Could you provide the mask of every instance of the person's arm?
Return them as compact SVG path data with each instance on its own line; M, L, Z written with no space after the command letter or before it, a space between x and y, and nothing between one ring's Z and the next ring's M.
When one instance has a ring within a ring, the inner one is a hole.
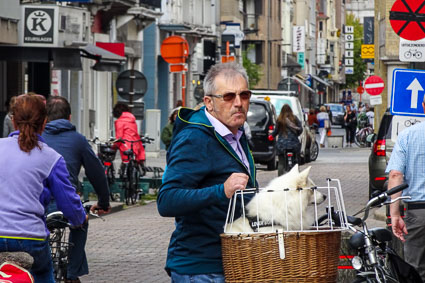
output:
M46 188L50 190L51 195L55 198L58 209L63 212L64 216L68 219L72 226L79 226L86 221L86 214L82 205L80 198L77 194L74 187L71 184L69 180L69 176L64 159L60 157L52 169L49 176L46 180Z
M125 127L124 123L123 123L116 119L115 124L116 139L124 138L124 127ZM123 152L129 149L129 147L125 144L127 143L121 142L117 142L116 144L121 152Z
M298 136L302 134L303 130L301 121L296 117L295 118L295 125L296 123L295 132L297 136Z
M386 171L389 175L388 190L404 182L404 176L406 160L407 137L405 136L405 132L401 132L399 136L397 141L393 149ZM401 218L399 208L399 201L391 204L390 209L392 228L394 235L398 237L401 241L405 242L404 234L407 234L407 230L403 219ZM402 191L391 196L392 200L402 195Z
M159 214L166 217L178 217L198 212L204 208L211 205L221 203L228 203L229 199L237 189L244 189L248 181L248 177L246 174L234 172L229 178L225 179L216 172L216 159L212 158L213 153L209 149L209 143L214 142L211 137L188 130L184 132L180 132L173 142L173 148L167 159L167 168L163 176L163 183L158 194L157 203ZM201 188L198 186L207 178L211 178L215 174L217 178L216 184Z
M406 226L403 219L400 215L399 201L390 204L390 210L392 229L394 235L404 242L405 240L404 235L408 233ZM403 174L399 171L395 170L391 170L389 177L388 189L392 188L403 183L404 177L403 179ZM402 191L392 195L391 198L394 199L402 195Z
M107 180L102 163L100 161L94 152L85 138L81 137L80 143L81 150L82 164L85 170L85 174L92 185L98 197L97 205L92 206L92 210L98 209L102 210L101 214L110 211L109 194L109 189Z

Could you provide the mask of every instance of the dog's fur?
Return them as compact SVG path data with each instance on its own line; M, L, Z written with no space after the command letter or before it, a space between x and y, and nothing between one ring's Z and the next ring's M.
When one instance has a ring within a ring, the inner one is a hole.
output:
M313 222L313 217L307 211L307 206L314 203L315 197L317 205L325 200L326 196L316 190L311 189L316 185L308 177L311 166L299 173L298 165L295 165L289 172L272 180L266 188L257 193L245 207L245 213L247 217L257 219L257 204L258 206L258 216L260 220L271 223L273 219L273 229L271 226L260 228L258 232L273 232L278 229L291 230L303 230L308 229ZM249 224L248 219L242 216L233 222L227 224L227 232L243 232L245 233L254 232Z

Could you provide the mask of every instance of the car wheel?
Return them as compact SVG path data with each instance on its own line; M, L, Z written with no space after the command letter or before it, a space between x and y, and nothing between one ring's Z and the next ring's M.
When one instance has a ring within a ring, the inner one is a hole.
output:
M268 162L267 165L267 170L269 171L276 170L277 168L276 163L277 163L274 157L273 159Z
M315 161L317 159L319 151L319 147L317 141L315 141L311 146L310 151L310 155L309 157L310 161Z

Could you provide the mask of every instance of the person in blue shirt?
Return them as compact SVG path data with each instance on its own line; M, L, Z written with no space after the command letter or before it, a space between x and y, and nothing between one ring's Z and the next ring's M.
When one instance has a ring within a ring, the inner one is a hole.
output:
M411 197L411 199L404 200L407 210L406 210L404 219L400 216L399 201L390 205L390 209L392 229L394 235L404 242L404 260L415 267L420 274L422 280L425 280L425 180L425 123L423 122L414 125L400 132L390 158L386 171L389 175L388 190L403 183L407 183L409 187L403 191L396 194L392 195L393 200L401 195ZM425 100L422 104L425 114Z
M70 176L71 182L77 190L80 186L78 176L82 166L85 170L85 173L93 187L98 197L98 201L91 208L92 212L97 211L99 215L110 212L109 193L108 183L102 164L92 149L85 137L76 131L75 126L71 124L71 110L69 102L63 97L57 96L52 96L46 103L48 123L46 125L42 136L47 144L64 157ZM80 229L71 229L68 242L73 243L69 253L69 260L67 268L67 277L64 283L76 283L80 282L79 277L89 273L86 255L84 250L87 238L88 228L88 222ZM54 205L51 209L55 210Z
M251 94L248 88L248 79L245 70L236 63L215 64L207 74L204 81L204 106L197 110L185 108L180 109L174 127L173 138L167 153L167 169L163 176L163 183L160 189L157 201L158 210L161 216L175 217L175 230L171 236L165 269L171 276L171 282L224 282L220 234L223 233L229 202L235 191L257 186L255 164L249 149L247 139L243 131L243 126L247 116Z

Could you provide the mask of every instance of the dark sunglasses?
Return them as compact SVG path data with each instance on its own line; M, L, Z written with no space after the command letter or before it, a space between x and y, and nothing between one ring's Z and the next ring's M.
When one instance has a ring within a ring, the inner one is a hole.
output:
M239 95L241 100L249 100L251 96L252 92L248 90L244 90L246 91L243 91L238 94L234 92L231 92L223 94L224 95L211 94L207 95L209 96L217 98L222 98L225 102L232 101L236 98L236 95Z

